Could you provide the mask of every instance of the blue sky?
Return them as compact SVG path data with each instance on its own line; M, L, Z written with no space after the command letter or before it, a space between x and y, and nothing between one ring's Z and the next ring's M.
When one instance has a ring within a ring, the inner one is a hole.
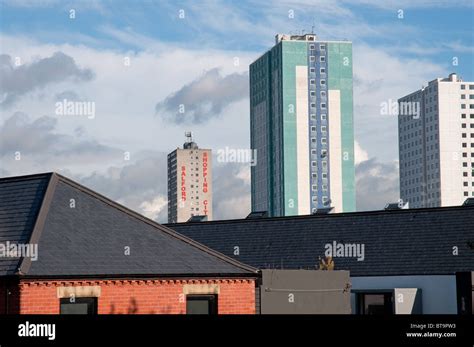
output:
M273 42L273 37L265 37L257 32L252 34L253 24L273 23L278 24L268 29L274 32L288 32L294 30L311 30L314 24L316 33L337 26L348 28L343 37L338 35L339 30L333 35L324 35L329 39L350 39L356 44L360 41L375 46L385 47L389 50L396 49L396 54L406 57L429 56L431 60L449 69L455 70L467 80L474 80L474 30L474 1L411 1L363 1L354 3L349 1L334 2L324 1L324 11L319 12L318 1L283 1L270 5L256 1L196 1L192 2L186 1L43 1L2 1L1 32L9 34L21 34L52 43L82 43L97 47L128 51L144 48L130 42L125 42L112 38L108 30L119 30L136 33L165 42L189 47L193 46L259 52L266 50ZM76 10L76 18L73 22L68 17L70 8ZM453 57L458 57L460 64L456 68L451 66ZM231 21L227 28L225 16L231 14ZM290 10L294 10L294 19L287 18ZM185 19L179 19L180 10L184 10ZM403 19L399 19L399 10L403 10ZM217 26L220 20L223 27Z
M470 0L385 0L341 0L209 1L123 1L0 0L0 152L0 176L50 171L59 171L128 206L160 221L166 220L166 154L184 142L184 131L191 130L200 146L217 150L225 148L249 148L248 65L273 45L275 34L314 30L321 39L347 39L353 42L355 147L356 157L357 205L360 210L382 208L386 202L398 200L398 142L396 117L381 114L381 105L410 93L429 81L456 72L466 80L474 81L474 2ZM249 166L214 162L214 198L216 218L233 218L247 216L250 204L250 183ZM67 96L69 100L94 101L97 113L94 119L55 115L55 103ZM184 121L175 121L171 110L181 103L187 106ZM19 162L11 155L18 151L24 154ZM69 19L70 9L75 9L75 19ZM124 152L131 153L131 160L124 160ZM455 56L459 65L452 65Z

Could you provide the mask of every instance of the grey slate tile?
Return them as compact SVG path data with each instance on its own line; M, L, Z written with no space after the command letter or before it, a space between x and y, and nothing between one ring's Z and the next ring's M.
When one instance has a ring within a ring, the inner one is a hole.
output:
M31 263L26 275L31 276L49 276L100 275L121 276L132 275L173 275L182 276L205 275L213 277L222 275L255 276L257 270L248 266L237 262L182 236L177 233L124 208L110 200L57 174L47 174L9 179L0 179L0 241L7 240L14 242L28 242L37 219L38 212L42 204L47 212L38 243L39 253L38 260ZM0 276L11 275L17 271L19 263L0 259ZM44 198L48 184L55 186L50 205ZM126 245L132 251L129 256L124 254ZM70 208L70 199L75 199L76 207Z
M312 269L317 265L319 256L324 257L325 245L334 241L350 243L360 243L365 245L365 261L358 261L354 258L335 258L336 269L349 270L353 276L411 275L422 274L452 274L459 271L474 271L474 249L469 247L468 242L474 243L474 207L460 206L454 207L389 211L379 211L309 216L283 217L256 219L170 224L165 225L174 230L227 255L255 267L262 268ZM235 245L240 246L240 255L235 257L233 253ZM458 246L459 256L452 255L452 246Z
M8 241L12 243L23 243L28 242L30 236L50 178L52 174L44 174L18 178L8 178L0 179L0 242L4 243ZM0 258L0 276L12 275L17 271L20 259L14 260L10 258Z

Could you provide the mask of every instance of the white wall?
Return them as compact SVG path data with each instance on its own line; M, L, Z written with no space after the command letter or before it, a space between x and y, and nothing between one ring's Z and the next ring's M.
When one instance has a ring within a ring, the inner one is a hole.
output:
M468 123L467 128L463 130L469 135L470 131L469 124L469 109L461 110L461 95L460 83L452 82L438 82L439 104L439 135L440 157L441 195L441 206L446 206L461 205L465 199L463 195L463 173L462 161L469 161L469 167L464 170L470 173L470 154L471 150L470 147L464 149L469 155L467 159L462 159L462 141L461 134L462 132L461 123ZM461 113L467 113L467 118L461 121ZM463 141L469 142L469 137Z
M329 121L329 150L330 172L330 192L331 206L334 208L333 213L338 213L343 212L343 198L342 189L343 185L342 178L342 170L341 125L341 121L340 90L329 90L328 95L329 111L328 115Z
M297 167L298 202L298 215L306 215L311 213L310 208L310 202L309 151L309 134L308 99L308 66L296 66L296 115Z
M422 314L457 314L456 281L455 275L424 275L422 276L382 276L360 277L351 277L352 290L369 290L379 289L392 290L395 288L421 288ZM355 303L353 299L351 303L353 313L355 313Z

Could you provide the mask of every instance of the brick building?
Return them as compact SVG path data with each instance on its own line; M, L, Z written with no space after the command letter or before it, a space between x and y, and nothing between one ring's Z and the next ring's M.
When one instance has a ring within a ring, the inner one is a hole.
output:
M61 314L73 313L108 314L167 314L192 313L255 314L255 287L259 275L256 269L210 249L130 210L97 193L55 173L44 174L0 179L0 314Z

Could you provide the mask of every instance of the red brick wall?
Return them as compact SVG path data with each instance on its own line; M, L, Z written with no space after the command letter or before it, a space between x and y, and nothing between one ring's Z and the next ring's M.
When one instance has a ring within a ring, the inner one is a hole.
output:
M218 297L218 310L220 314L255 314L255 281L251 279L231 279L227 280L217 279L187 280L108 280L98 281L94 280L64 281L36 281L22 280L19 285L20 291L20 314L59 314L60 307L56 289L61 286L101 286L101 294L98 300L98 314L104 314L182 314L186 313L186 300L183 294L183 285L188 284L217 284L220 290Z

